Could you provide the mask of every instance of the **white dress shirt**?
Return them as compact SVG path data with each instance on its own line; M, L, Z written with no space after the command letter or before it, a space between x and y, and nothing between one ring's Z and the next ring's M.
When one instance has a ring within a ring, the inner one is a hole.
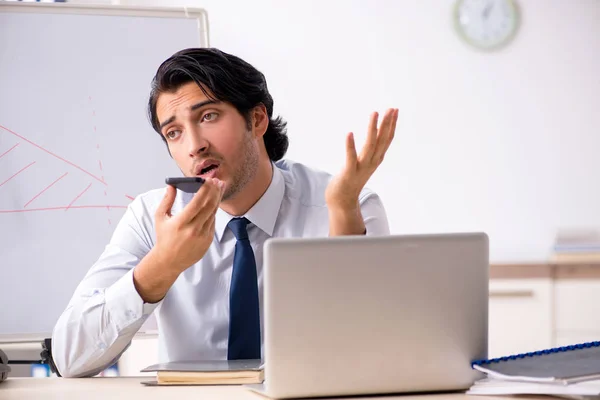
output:
M202 259L181 274L162 300L155 304L144 303L133 284L133 270L155 244L154 214L166 191L163 187L140 195L130 204L115 230L109 244L78 286L66 309L58 320L53 332L53 357L60 372L65 377L92 376L114 363L129 345L133 337L151 313L155 311L159 335L158 362L212 359L227 359L229 315L229 292L236 238L226 225L234 217L219 209L216 214L214 241ZM262 278L263 244L270 237L326 237L329 233L328 210L326 206L324 194L332 175L311 169L301 164L284 160L273 164L273 177L270 185L262 197L244 216L249 219L248 235L255 254L259 284L259 302L262 310ZM385 210L378 196L366 188L361 193L359 200L368 235L388 235L389 231ZM188 203L193 195L178 191L172 210L173 216Z

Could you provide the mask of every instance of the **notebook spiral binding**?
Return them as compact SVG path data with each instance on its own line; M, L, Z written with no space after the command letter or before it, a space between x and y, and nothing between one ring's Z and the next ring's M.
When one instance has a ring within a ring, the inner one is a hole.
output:
M519 354L497 358L491 359L480 360L476 360L471 363L472 366L477 365L483 365L495 363L512 360L521 359L528 357L532 357L575 350L600 346L600 341L596 341L592 342L589 342L578 344L554 348L532 352Z

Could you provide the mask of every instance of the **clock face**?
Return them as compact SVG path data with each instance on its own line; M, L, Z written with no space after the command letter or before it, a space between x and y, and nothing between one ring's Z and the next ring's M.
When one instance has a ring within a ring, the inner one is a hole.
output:
M509 42L516 32L518 25L518 13L517 8L513 0L457 0L454 17L455 17L455 25L458 31L467 42L479 48L488 50L497 48Z

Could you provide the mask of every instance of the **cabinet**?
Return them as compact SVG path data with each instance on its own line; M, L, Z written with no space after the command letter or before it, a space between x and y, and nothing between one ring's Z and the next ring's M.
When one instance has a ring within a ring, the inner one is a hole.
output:
M490 280L489 311L489 357L493 358L510 354L526 352L550 347L553 341L552 332L553 319L552 314L552 281L548 277L538 279L494 279Z
M600 265L564 265L557 267L554 287L555 319L554 329L556 340L556 346L600 340Z
M495 357L547 348L600 340L600 264L549 264L536 266L526 265L492 266L490 276L489 357Z

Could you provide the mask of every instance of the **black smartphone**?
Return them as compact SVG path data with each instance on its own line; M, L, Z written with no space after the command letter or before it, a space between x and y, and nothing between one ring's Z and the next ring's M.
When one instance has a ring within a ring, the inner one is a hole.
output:
M196 193L205 181L203 177L167 177L165 181L168 184L178 189L187 193Z

